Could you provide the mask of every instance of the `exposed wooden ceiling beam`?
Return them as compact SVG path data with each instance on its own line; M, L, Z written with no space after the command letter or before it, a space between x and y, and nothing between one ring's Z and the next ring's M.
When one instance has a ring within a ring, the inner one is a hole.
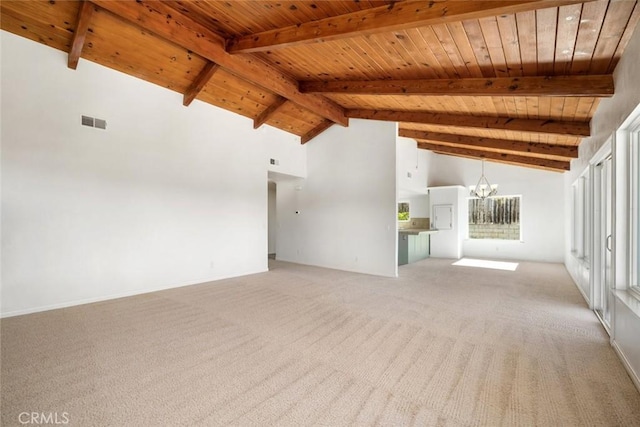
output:
M399 136L410 138L425 142L451 144L458 146L465 146L468 148L489 148L520 153L539 155L554 156L569 159L578 157L578 146L573 146L533 143L529 142L487 138L471 136L440 133L401 128L399 131Z
M514 1L445 1L408 0L400 2L309 22L248 35L229 41L227 50L232 53L265 51L302 44L322 42L383 32L402 30L416 27L490 17L584 2L589 0L536 0Z
M254 129L257 129L276 113L288 100L282 97L278 97L277 100L270 105L257 116L254 120Z
M478 78L423 80L389 80L367 81L306 81L300 82L300 91L304 93L328 93L374 95L416 95L489 96L540 96L563 97L611 97L614 93L614 83L612 75L577 75L572 76L513 77L501 78Z
M220 67L219 65L212 62L208 62L184 94L183 103L184 106L189 106L192 101L194 100L204 87L217 71Z
M553 160L534 157L530 157L511 154L491 152L465 148L446 146L430 143L418 142L418 148L445 154L461 155L476 158L482 159L503 161L523 165L528 165L540 167L561 172L570 170L570 161L565 161Z
M89 1L83 1L79 9L77 21L68 57L68 68L76 70L80 58L89 26L90 20L94 10L94 5Z
M470 128L495 129L524 132L551 134L570 136L586 137L590 135L590 127L588 122L579 122L547 120L522 119L503 117L480 116L445 114L422 112L380 110L366 110L355 109L347 111L347 116L353 118L388 121L418 123L425 124Z
M326 120L324 121L301 137L301 144L305 144L329 128L334 124L330 121Z
M516 163L511 161L492 159L481 159L475 156L465 155L453 153L445 153L436 151L432 151L436 154L455 157L470 159L475 160L486 160L490 162L497 163L512 165L520 167L525 167L534 169L550 171L555 172L566 172L563 170L559 170L545 167L541 166Z
M114 1L110 0L93 0L94 3L124 20L128 21L149 32L166 39L177 45L189 50L221 66L226 70L247 81L279 95L316 114L344 126L349 124L342 107L323 96L299 93L297 81L286 75L276 68L250 55L230 55L225 50L225 40L214 32L162 2L145 0Z

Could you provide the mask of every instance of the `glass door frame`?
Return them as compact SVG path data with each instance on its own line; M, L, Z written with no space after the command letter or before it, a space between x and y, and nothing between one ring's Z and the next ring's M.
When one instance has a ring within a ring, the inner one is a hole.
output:
M614 304L615 276L615 184L614 137L613 135L601 148L591 161L590 170L592 218L591 225L591 272L590 276L591 306L609 335L611 335Z

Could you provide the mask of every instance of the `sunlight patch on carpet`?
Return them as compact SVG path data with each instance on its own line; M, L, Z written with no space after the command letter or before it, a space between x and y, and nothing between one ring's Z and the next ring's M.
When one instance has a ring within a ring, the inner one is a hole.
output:
M474 267L481 268L502 270L509 271L514 271L518 268L518 263L498 261L482 260L466 258L463 258L458 261L451 264L457 266Z

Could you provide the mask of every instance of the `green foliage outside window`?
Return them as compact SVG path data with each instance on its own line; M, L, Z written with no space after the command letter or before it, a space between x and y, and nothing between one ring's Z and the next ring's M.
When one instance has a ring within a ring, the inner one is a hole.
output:
M409 208L409 203L403 202L402 203L398 203L398 220L401 221L407 221L410 219Z

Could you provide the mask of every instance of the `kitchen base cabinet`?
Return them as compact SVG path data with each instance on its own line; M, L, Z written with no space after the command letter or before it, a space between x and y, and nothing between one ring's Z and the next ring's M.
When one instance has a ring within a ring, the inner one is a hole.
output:
M430 251L430 235L425 233L413 234L399 233L398 246L398 265L403 265L421 260L429 257Z
M404 265L408 263L408 259L409 237L413 237L405 234L401 233L400 232L398 240L398 265Z

